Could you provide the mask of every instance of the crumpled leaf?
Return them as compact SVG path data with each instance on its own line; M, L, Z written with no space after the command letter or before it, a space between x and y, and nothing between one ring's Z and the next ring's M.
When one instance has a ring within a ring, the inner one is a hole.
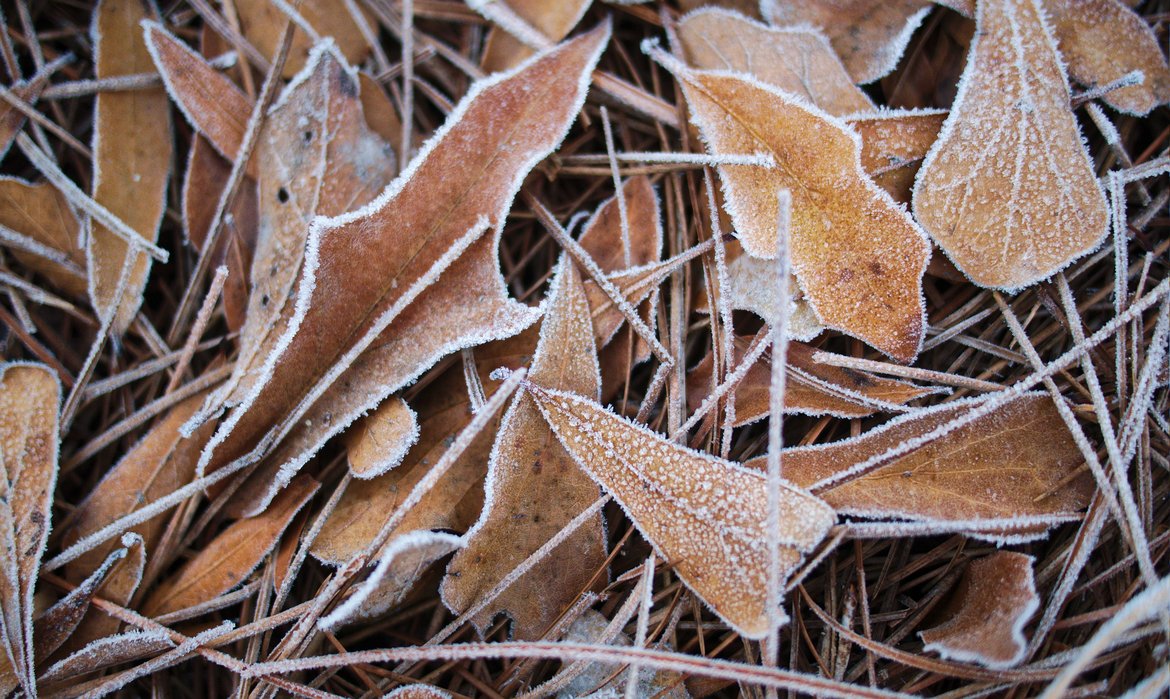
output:
M1105 200L1069 104L1069 91L1059 53L1038 7L1030 0L988 0L977 3L977 28L957 96L937 141L928 153L915 183L912 200L915 216L960 270L981 286L1015 291L1048 277L1096 247L1107 233L1107 213Z
M860 134L862 144L861 159L862 166L869 175L899 203L908 203L911 198L911 190L922 161L936 140L948 113L944 110L883 110L877 112L851 115L845 121Z
M784 478L815 492L840 513L872 518L892 518L925 521L975 522L988 519L1007 520L1024 518L1039 523L1079 512L1087 506L1095 485L1088 471L1081 472L1084 460L1048 395L1032 393L1011 401L996 411L956 429L859 477L843 479L828 487L817 485L827 479L844 476L850 468L957 418L986 398L957 400L906 415L852 439L821 445L785 449L782 462ZM747 463L762 469L764 456Z
M328 37L333 39L349 64L361 64L371 49L353 17L347 10L345 4L323 0L306 0L293 5L302 18L323 38ZM268 0L234 0L244 37L265 57L271 59L279 45L284 26L289 17ZM283 72L284 77L291 78L310 62L313 40L296 26ZM367 13L365 20L377 33L377 25Z
M443 602L456 613L467 610L599 497L598 487L560 446L532 399L522 392L513 399L502 421L491 452L483 513L467 535L467 544L449 564L441 590ZM592 521L581 526L529 572L506 589L472 620L482 632L500 612L506 612L513 621L514 635L521 639L539 639L587 585L606 560L604 525L600 512ZM596 397L600 390L600 372L586 298L577 268L563 256L549 299L529 377L552 387ZM593 584L605 583L604 576Z
M861 140L846 124L816 108L742 74L695 71L674 67L696 124L712 153L766 153L774 158L776 166L719 165L727 207L746 252L757 257L775 258L779 215L778 192L786 189L791 195L790 253L792 269L806 298L823 324L843 331L902 361L911 361L918 353L925 325L921 281L931 249L919 225L864 173L860 163Z
M930 0L761 0L761 14L773 25L783 26L807 24L823 29L854 82L860 84L870 83L893 71L906 48L913 33L920 25L932 7Z
M399 465L407 452L418 439L419 431L417 416L402 398L390 398L346 433L347 453L350 473L356 478L367 479L380 475Z
M99 91L95 102L93 149L94 172L93 198L149 242L156 241L165 206L173 146L168 99L162 87L124 91ZM119 335L128 328L138 310L151 264L150 256L131 249L126 241L96 222L91 222L87 248L89 293L95 309L102 318L116 313L112 330ZM138 24L154 15L153 5L143 0L101 0L94 11L95 74L98 79L152 72L154 65ZM134 255L123 295L116 296L127 256Z
M733 11L712 7L703 7L684 16L677 25L677 33L685 61L695 69L736 71L749 74L761 81L782 90L796 94L832 114L841 115L874 110L874 104L865 93L855 86L824 34L810 26L770 27Z
M60 385L54 372L42 365L29 363L6 363L0 366L0 526L0 541L3 547L2 573L0 577L0 611L3 648L11 674L0 674L0 693L8 694L19 685L28 696L36 698L35 662L33 630L34 592L51 525L52 501L58 470L58 409L60 401Z
M788 371L784 397L785 412L809 415L831 415L843 418L857 418L871 415L882 407L874 402L903 404L937 391L856 370L837 367L813 361L814 348L799 342L788 342ZM769 416L771 376L771 356L766 352L749 370L735 390L735 428ZM713 389L711 374L713 355L709 353L687 374L688 410L694 413ZM734 339L736 363L741 362L752 340L752 336L738 336Z
M471 244L490 228L499 229L523 176L559 142L580 107L591 71L610 34L607 24L585 35L543 53L515 70L478 82L411 164L386 190L366 207L334 219L318 220L311 230L295 313L253 390L229 415L209 444L201 463L213 469L257 450L263 451L272 437L285 433L328 387L353 368L356 357L378 337ZM373 258L379 265L364 264Z
M594 401L569 393L548 389L529 383L526 388L567 451L616 501L688 587L741 635L759 639L767 633L769 616L765 605L768 559L766 543L767 499L766 479L761 473L701 452L682 447L645 428L602 408ZM780 483L780 579L785 580L826 536L836 517L830 506L792 484Z
M1023 632L1026 623L1039 607L1040 599L1035 588L1033 569L1035 559L1031 556L1010 551L998 551L969 563L948 606L946 622L918 633L925 643L925 650L938 652L944 658L967 662L974 662L993 668L1012 668L1024 659L1027 642Z
M560 0L554 3L543 0L506 0L503 4L554 44L565 38L590 7L592 0ZM495 72L511 68L533 54L532 50L501 28L492 26L485 41L481 66L485 72Z
M51 184L44 182L35 185L13 177L0 177L0 224L32 241L19 243L8 241L6 235L1 240L5 240L14 257L31 269L43 275L58 288L74 298L86 295L85 250L79 246L80 225L64 196Z
M157 586L143 603L142 614L152 617L187 608L210 600L230 590L243 581L261 562L276 545L281 535L297 513L317 491L319 484L310 478L303 477L296 480L277 497L266 511L257 517L240 520L231 525L205 546L177 572Z
M1069 74L1073 79L1092 87L1108 85L1135 70L1140 70L1145 78L1140 84L1126 87L1106 93L1101 99L1120 111L1142 117L1158 106L1170 102L1170 70L1161 44L1145 20L1128 7L1115 0L1050 0L1043 3Z

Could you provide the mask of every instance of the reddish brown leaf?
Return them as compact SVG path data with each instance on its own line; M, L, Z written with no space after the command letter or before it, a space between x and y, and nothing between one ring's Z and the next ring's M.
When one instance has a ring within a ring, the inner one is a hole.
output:
M555 3L544 0L506 0L507 7L554 44L565 38L589 8L592 0L561 0ZM499 27L492 27L485 42L481 66L485 72L495 72L511 68L533 54L533 51Z
M295 5L297 11L319 36L332 38L349 64L360 64L370 52L370 47L354 19L347 10L345 4L323 0L306 0ZM234 0L244 35L265 57L272 58L279 44L284 27L289 18L275 5L267 0ZM284 66L283 76L289 79L308 63L313 41L301 28L295 28L288 57ZM376 30L376 24L367 13L364 20ZM355 3L355 7L361 7L361 3Z

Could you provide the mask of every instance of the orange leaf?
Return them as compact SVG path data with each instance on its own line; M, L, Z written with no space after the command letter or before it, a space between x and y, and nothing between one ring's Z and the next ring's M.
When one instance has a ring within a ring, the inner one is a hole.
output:
M589 8L592 0L560 0L556 2L545 0L506 0L505 5L554 44L565 38ZM481 66L485 72L495 72L511 68L533 54L533 50L500 28L492 27L485 41Z
M6 234L4 239L18 260L33 270L46 276L51 282L70 296L79 297L86 294L85 252L78 244L80 226L66 199L57 189L47 182L34 185L16 178L0 177L0 223L28 240L10 240Z
M348 447L347 452L350 472L356 478L369 479L382 474L399 465L407 452L418 440L419 426L416 413L400 398L390 398L347 433L346 440Z
M862 142L861 163L866 172L897 201L905 203L910 201L911 188L922 161L936 140L947 115L945 110L884 110L872 113L851 115L846 122L859 133Z
M360 64L370 52L370 47L354 19L348 12L344 3L324 0L306 0L295 5L297 11L319 36L332 38L349 64ZM265 57L272 58L276 51L288 16L268 0L234 0L244 36ZM283 70L283 77L290 78L310 62L313 41L298 26L294 31L290 51ZM365 20L376 31L376 25L367 14Z

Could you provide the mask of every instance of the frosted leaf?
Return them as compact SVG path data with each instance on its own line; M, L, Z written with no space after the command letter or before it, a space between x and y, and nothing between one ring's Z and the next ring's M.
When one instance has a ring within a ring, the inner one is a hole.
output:
M396 397L386 401L373 412L361 420L346 436L347 451L350 473L357 478L368 479L382 474L398 465L419 437L418 417L403 399Z
M597 485L583 472L555 439L532 398L522 393L514 398L502 421L490 456L483 513L467 535L468 543L450 562L441 590L445 605L458 612L467 610L599 497ZM499 612L507 612L514 622L514 636L523 639L539 639L604 564L606 555L603 523L600 513L589 523L579 528L530 571L507 588L473 620L482 631ZM588 306L578 270L570 259L563 256L552 289L529 376L559 388L597 397L600 387L600 374ZM604 575L595 584L604 584Z
M58 288L72 297L83 297L86 293L85 250L78 245L80 225L64 196L51 184L44 182L34 185L16 178L0 176L0 225L23 237L18 240L11 240L9 235L0 230L0 240L22 264L45 276Z
M905 211L869 178L860 165L861 140L845 123L787 93L783 93L742 74L693 71L672 65L686 97L693 119L712 153L764 152L777 162L774 168L740 165L719 166L727 208L735 225L735 232L749 255L774 259L777 245L778 191L791 192L790 257L798 284L821 323L859 338L900 361L911 361L919 351L925 324L921 284L930 249L924 233Z
M114 665L156 655L161 652L174 648L175 644L165 632L135 630L121 634L109 636L96 640L50 667L41 675L40 680L47 683L61 681L92 672Z
M746 73L779 89L796 94L832 114L840 115L873 110L873 102L854 84L824 34L810 26L770 27L733 11L708 6L685 15L678 23L677 32L684 58L694 68L705 70L726 70Z
M413 684L400 687L385 695L383 699L450 699L451 695L447 692L438 688L429 685L417 684Z
M1107 209L1069 103L1069 88L1055 43L1035 0L988 0L977 4L977 29L953 107L916 180L913 195L914 214L960 270L978 285L1014 291L1046 278L1098 246L1107 230Z
M324 2L304 2L295 5L299 14L320 37L331 37L349 64L359 64L369 55L371 48L355 21L343 5ZM266 58L273 59L279 46L283 28L288 18L271 0L234 0L244 37ZM292 42L283 72L283 77L290 78L300 71L311 60L312 40L301 28L295 27ZM365 13L365 21L376 28L376 22L372 15Z
M60 385L55 374L43 365L27 363L0 364L0 541L3 553L0 577L0 634L10 673L0 674L0 690L7 694L19 685L28 696L36 697L34 637L33 632L34 592L51 525L52 503L58 470L58 408L60 400Z
M671 562L680 578L725 621L748 638L762 638L767 630L766 589L768 558L766 542L767 503L766 480L762 474L716 457L682 447L645 428L608 411L586 397L529 384L529 392L564 447L590 476L609 492L664 559ZM779 495L781 529L779 533L781 580L786 579L824 538L836 519L831 507L794 485L781 483Z
M552 43L558 42L565 38L590 7L592 0L559 0L553 3L546 0L507 0L502 3ZM511 68L532 54L533 50L500 27L493 26L485 39L481 67L486 72L494 72Z
M1032 556L1008 551L1000 551L969 563L944 613L948 616L943 623L919 633L928 651L933 650L945 658L968 662L974 662L993 668L1013 667L1023 660L1026 649L1024 626L1039 607L1040 599L1035 588Z
M862 166L869 175L898 202L909 203L913 183L923 160L937 138L948 113L943 110L882 110L877 112L851 115L845 121L860 134L862 144L861 157Z
M616 699L623 696L628 682L629 670L624 670L615 676L615 666L610 663L587 663L576 677L557 692L557 699ZM688 699L690 696L678 673L667 671L651 672L644 669L639 673L636 684L635 696L640 698L675 699ZM605 642L606 631L610 622L600 613L592 609L588 609L573 622L561 640L567 642L595 644ZM630 646L631 639L619 631L607 644L613 646Z
M803 295L795 278L790 275L788 287L790 292L786 300L780 298L780 280L778 267L774 261L761 259L745 254L739 256L728 265L727 273L730 284L729 301L732 309L749 311L758 315L770 324L775 324L781 316L783 302L788 304L786 331L791 340L808 341L820 334L824 329Z
M761 13L772 25L783 26L808 24L823 29L854 82L860 84L873 82L894 70L912 35L930 11L932 4L929 0L760 0Z

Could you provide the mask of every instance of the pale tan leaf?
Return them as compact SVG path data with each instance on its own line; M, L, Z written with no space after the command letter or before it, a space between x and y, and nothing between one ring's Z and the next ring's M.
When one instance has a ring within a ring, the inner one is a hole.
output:
M429 685L419 684L413 684L400 687L385 695L384 699L450 699L451 695L447 692L438 688Z
M33 630L34 593L49 532L53 497L58 471L58 409L60 401L60 385L54 372L42 365L25 363L7 363L0 366L0 519L0 541L3 547L0 578L0 608L3 648L14 679L30 697L36 696Z
M1069 103L1069 90L1058 50L1034 0L987 0L977 4L977 30L955 101L939 136L922 165L913 191L913 213L951 259L975 284L1014 291L1046 278L1096 247L1107 233L1106 204Z
M906 48L912 35L930 11L932 4L929 0L761 0L762 15L774 25L783 26L809 24L823 29L854 82L860 84L870 83L893 71Z
M331 37L349 64L360 64L370 52L370 47L354 19L343 4L332 0L305 0L299 3L289 3L321 38ZM269 0L234 0L245 38L266 57L272 58L278 47L288 16ZM284 65L283 76L290 79L308 63L313 41L299 26L294 31L288 57ZM368 14L364 16L367 23L376 28L376 24ZM354 3L360 9L362 3Z
M585 397L528 384L528 390L566 450L619 503L636 526L687 585L733 628L749 638L762 638L767 631L769 616L765 603L768 574L766 478L760 473L718 458L682 447L643 427L610 412ZM821 542L836 519L832 508L796 486L781 482L779 493L780 519L780 579L788 578L807 554Z
M789 342L788 347L788 371L784 401L785 412L810 415L831 415L844 418L855 418L867 416L891 404L902 404L935 392L934 390L852 369L845 369L813 361L814 348L799 342ZM748 371L735 390L735 427L749 424L768 416L771 384L771 356L765 353ZM711 373L713 356L709 354L687 374L688 408L693 413L713 389ZM751 342L751 336L738 336L734 339L736 364L741 361Z
M47 181L34 185L16 178L0 177L0 224L32 242L22 240L12 241L6 236L1 237L21 263L44 276L65 293L73 297L82 297L86 294L85 253L79 244L79 224L65 197Z
M409 449L418 440L419 428L417 416L403 399L395 397L386 401L347 432L346 441L350 473L356 478L367 479L380 475L399 465Z
M974 662L994 668L1005 668L1017 665L1024 657L1027 642L1024 633L1024 626L1039 607L1040 599L1035 588L1033 572L1034 558L1028 555L1009 551L998 551L988 556L972 561L965 570L946 612L948 618L943 623L919 633L927 650L936 651L945 658L968 662Z
M187 608L212 599L228 591L246 579L276 545L281 535L297 513L317 491L319 484L310 478L302 477L293 481L260 516L236 521L204 547L177 572L157 586L143 604L142 613L151 617Z
M1077 513L1087 506L1094 489L1091 475L1082 470L1083 458L1049 397L1043 394L1026 394L989 415L958 428L864 474L849 478L849 469L936 428L977 406L981 398L956 401L904 416L855 438L835 443L784 450L782 465L785 478L815 491L841 514L926 521L976 522L980 520L1026 519L1041 521ZM836 482L830 486L818 485L831 479ZM749 463L763 465L762 458Z
M775 167L728 165L719 167L726 203L745 251L757 257L774 258L777 250L778 194L783 189L791 194L790 253L792 268L806 298L823 325L845 331L903 362L917 356L925 326L921 281L930 251L925 235L911 217L868 177L860 164L861 140L845 123L810 105L742 74L691 71L675 66L694 120L712 153L766 153L775 159Z
M1114 0L1047 0L1044 4L1070 77L1090 87L1100 87L1118 80L1135 69L1142 72L1144 80L1139 84L1111 91L1100 98L1121 112L1142 116L1147 114L1155 107L1170 102L1170 70L1164 52L1165 42L1158 39L1144 19L1129 8Z
M517 394L505 414L491 452L483 513L467 535L467 545L450 561L441 591L444 604L459 613L467 610L599 497L598 488L559 444L530 396ZM498 613L506 612L514 623L514 636L523 639L541 638L563 610L569 607L606 561L604 525L600 515L579 528L530 571L515 582L472 619L484 631ZM600 389L600 373L587 301L577 268L568 258L563 256L551 291L529 377L551 387L597 397ZM604 585L605 575L595 581Z
M162 87L125 91L101 91L96 98L93 147L94 167L93 198L147 241L155 242L165 208L173 147L168 98ZM89 293L95 309L102 318L116 313L112 331L119 335L129 326L139 308L151 263L150 257L129 248L127 242L98 223L91 223L87 248ZM140 22L154 17L153 5L146 0L101 0L95 10L94 29L95 73L98 79L152 72L155 66L145 44ZM116 297L128 254L134 257L122 298Z
M747 73L765 83L800 96L831 114L841 115L874 110L873 102L851 80L840 60L824 35L813 27L770 27L732 11L707 7L688 14L679 21L677 31L685 59L692 67L703 70L723 70Z
M554 44L565 38L590 7L592 0L559 0L553 3L546 0L506 0L507 7ZM492 27L485 42L481 66L485 72L494 72L509 69L533 54L533 50L528 47L499 27Z
M948 113L942 110L884 110L872 113L851 115L846 122L859 133L862 142L861 163L866 172L898 202L909 203L912 184L922 162L937 138Z
M608 24L541 54L514 70L477 83L411 165L368 206L335 219L318 219L311 230L295 313L275 352L269 356L254 390L233 410L209 444L203 461L211 470L247 454L296 422L383 332L471 244L490 228L500 229L515 192L530 168L558 144L582 104L590 73L609 37Z
M801 290L795 277L789 274L788 294L785 299L780 297L781 286L778 268L774 260L765 260L742 253L729 263L727 270L729 285L728 301L732 309L749 311L761 317L770 324L777 324L787 304L786 332L790 338L801 341L809 341L825 330Z
M616 696L616 691L627 686L630 670L626 670L614 676L616 668L610 663L588 663L582 671L557 694L557 699L603 699ZM567 642L629 646L632 640L622 632L611 640L606 639L606 631L610 621L594 609L588 609L573 622L562 639ZM635 696L659 699L690 699L678 673L663 670L655 672L643 669L637 678Z

